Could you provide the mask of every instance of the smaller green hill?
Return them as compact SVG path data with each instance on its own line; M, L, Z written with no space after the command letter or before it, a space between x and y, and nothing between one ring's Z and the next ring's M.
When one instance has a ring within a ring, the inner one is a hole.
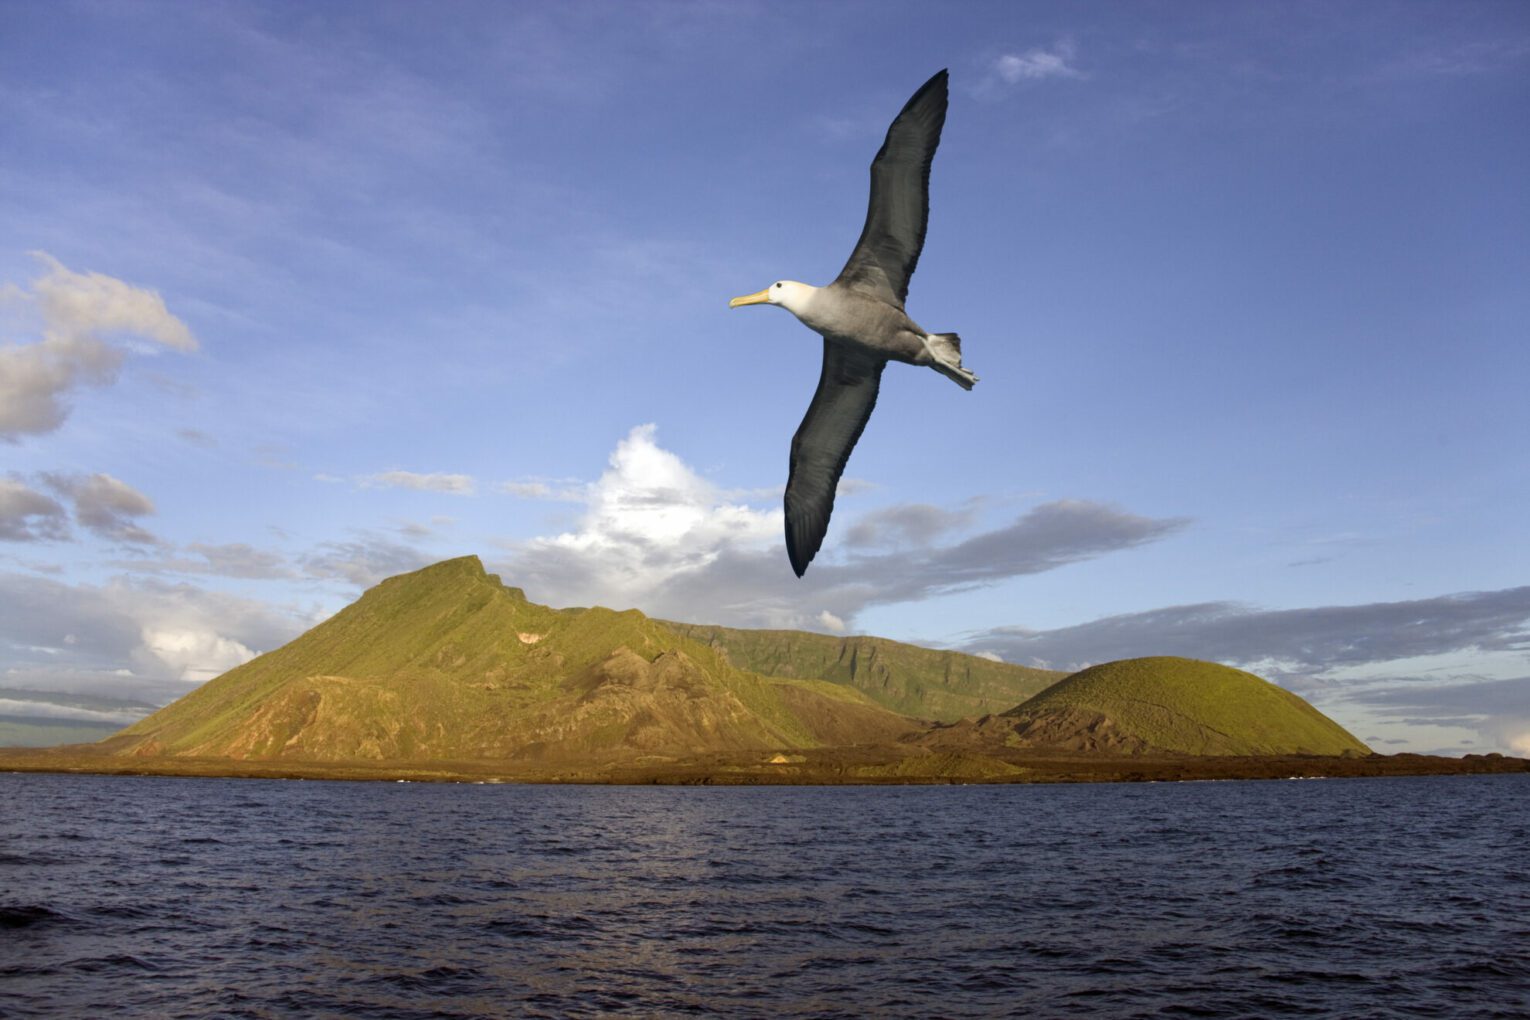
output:
M1300 697L1253 674L1215 663L1176 657L1148 657L1104 663L1072 674L1003 715L1017 741L1035 746L1051 744L1077 750L1166 751L1199 755L1369 754L1368 747Z

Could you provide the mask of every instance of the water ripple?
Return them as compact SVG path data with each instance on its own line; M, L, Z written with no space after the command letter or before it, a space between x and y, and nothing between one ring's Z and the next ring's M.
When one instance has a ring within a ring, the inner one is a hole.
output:
M0 1015L170 1017L816 1016L1381 1017L1525 1016L1530 1010L1530 888L1520 860L1530 782L1517 776L1248 783L979 788L623 789L5 775L0 833Z

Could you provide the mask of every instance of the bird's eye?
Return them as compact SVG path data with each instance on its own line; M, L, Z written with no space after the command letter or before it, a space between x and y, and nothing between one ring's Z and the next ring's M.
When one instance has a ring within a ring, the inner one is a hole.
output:
M783 285L783 284L779 282L775 284L776 289L780 289Z

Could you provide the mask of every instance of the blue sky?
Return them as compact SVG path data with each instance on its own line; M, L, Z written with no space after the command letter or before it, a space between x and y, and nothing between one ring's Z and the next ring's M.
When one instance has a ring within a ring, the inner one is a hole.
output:
M471 552L541 603L634 606L664 618L879 634L1063 668L1132 654L1183 653L1251 667L1302 693L1380 750L1530 751L1530 474L1525 467L1530 359L1530 9L1521 3L159 4L0 3L0 606L0 712L133 715L102 697L157 704L320 621L383 576ZM959 331L980 386L967 394L932 372L895 365L849 466L825 548L802 582L791 576L780 533L787 446L817 383L819 341L784 312L726 304L781 277L827 283L861 229L870 159L903 100L940 67L951 68L951 108L933 171L930 232L907 307L927 329Z

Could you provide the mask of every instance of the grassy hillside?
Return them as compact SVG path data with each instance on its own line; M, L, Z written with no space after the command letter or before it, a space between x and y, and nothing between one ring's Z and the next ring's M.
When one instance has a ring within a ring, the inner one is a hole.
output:
M1020 738L1039 744L1094 730L1101 746L1132 750L1165 750L1199 755L1366 754L1369 748L1298 696L1252 674L1214 663L1175 657L1150 657L1106 663L1077 672L1004 714Z
M715 626L666 622L672 630L718 650L737 668L770 676L790 678L819 678L856 689L878 704L902 715L945 721L1001 712L1064 677L1064 673L1019 666L955 652L933 650L874 637L835 637L796 631L735 629Z
M634 611L555 610L528 602L518 589L505 587L472 556L387 579L346 609L283 647L225 674L111 738L107 745L119 754L231 757L236 759L391 760L498 758L741 750L891 739L914 725L848 688L818 681L766 678L735 668L716 652Z

